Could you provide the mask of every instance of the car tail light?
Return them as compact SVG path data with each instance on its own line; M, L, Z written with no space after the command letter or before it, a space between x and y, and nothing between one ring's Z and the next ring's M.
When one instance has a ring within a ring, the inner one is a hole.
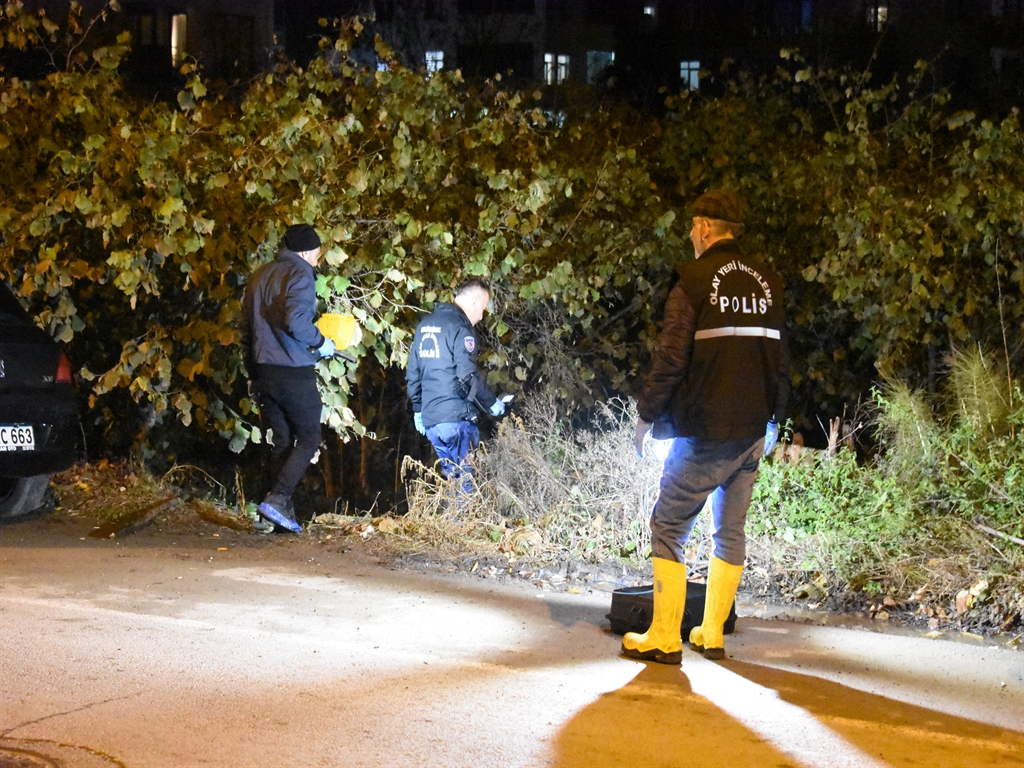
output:
M72 383L72 372L70 360L62 350L59 357L56 379L56 383Z

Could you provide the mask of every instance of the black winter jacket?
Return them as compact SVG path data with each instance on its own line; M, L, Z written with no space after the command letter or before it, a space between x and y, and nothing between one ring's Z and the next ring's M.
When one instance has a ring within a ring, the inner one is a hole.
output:
M759 260L745 255L734 239L717 241L698 259L679 266L679 279L670 293L652 367L638 401L639 418L655 424L656 437L749 438L763 437L768 420L784 420L789 392L789 354L784 325L782 279Z
M454 304L441 303L418 324L410 351L407 369L407 391L415 412L421 413L426 428L445 422L476 421L480 410L488 410L496 400L477 366L478 342L471 323L461 308Z
M296 253L282 248L273 261L260 267L253 275L244 293L242 312L239 328L246 370L250 378L255 378L258 364L265 364L289 367L313 366L317 358L315 350L323 344L325 338L313 322L316 310L315 270Z

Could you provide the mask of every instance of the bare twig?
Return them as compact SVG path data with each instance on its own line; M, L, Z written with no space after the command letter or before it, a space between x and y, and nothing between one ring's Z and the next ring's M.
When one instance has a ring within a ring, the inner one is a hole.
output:
M980 530L990 535L996 536L1003 539L1014 543L1020 546L1024 547L1024 539L1018 538L1002 532L982 524L976 524L976 527Z

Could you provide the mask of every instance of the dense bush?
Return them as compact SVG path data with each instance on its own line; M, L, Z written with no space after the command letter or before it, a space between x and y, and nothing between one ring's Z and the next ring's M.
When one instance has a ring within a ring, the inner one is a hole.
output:
M215 93L192 64L182 68L188 83L174 103L141 99L126 90L119 70L131 40L96 47L75 15L62 27L7 2L0 26L0 61L22 51L43 51L44 73L28 80L0 71L0 271L50 331L67 343L90 385L90 423L121 426L132 438L174 420L202 439L218 432L236 452L260 436L242 380L236 328L240 296L249 273L270 256L286 224L313 222L329 241L318 289L324 308L353 312L365 328L357 365L335 360L320 367L326 422L344 438L370 430L385 439L403 431L402 367L415 318L469 274L487 276L495 285L495 312L486 319L483 361L495 386L546 391L558 398L560 415L632 390L645 368L675 261L688 257L686 202L711 184L738 188L752 204L747 240L784 274L794 356L794 417L805 427L855 401L885 374L934 391L943 356L956 346L1002 348L1012 371L1020 372L1024 307L1024 144L1016 111L995 121L948 111L946 94L928 92L925 67L905 79L875 85L869 75L811 69L788 51L774 79L718 72L720 96L669 95L663 119L597 100L583 90L506 91L499 77L471 85L453 70L429 74L400 67L383 41L365 41L357 19L340 26L307 69L283 61L236 96ZM173 452L181 435L152 448ZM365 66L368 47L382 66Z
M550 381L564 397L587 397L587 383L602 369L615 387L623 384L624 326L653 315L641 299L660 249L675 253L674 215L649 177L642 150L658 127L623 109L599 109L557 127L540 107L541 93L507 93L497 79L478 88L464 85L458 72L418 73L397 66L380 40L375 48L386 67L367 69L352 56L360 22L347 23L305 71L286 63L253 82L239 103L209 92L200 74L187 65L188 85L174 104L141 100L127 92L118 73L129 39L90 51L82 46L82 30L63 32L7 4L3 39L8 48L50 47L60 65L38 79L3 78L1 147L0 269L54 334L70 344L92 386L92 406L125 403L109 396L122 389L148 408L150 423L174 412L182 424L217 429L239 451L256 432L242 387L235 328L244 281L272 250L286 224L308 220L327 236L326 267L317 287L325 308L352 311L367 331L358 352L365 366L399 376L417 310L449 295L453 286L471 274L492 278L499 312L490 322L491 345L484 361L497 381ZM320 366L329 425L343 433L364 431L348 404L357 368L336 360Z
M127 35L99 47L74 11L62 27L9 1L0 22L0 271L78 363L90 390L88 423L165 454L177 451L185 438L160 431L174 423L200 442L218 434L237 452L260 436L243 383L236 328L242 290L253 269L270 257L286 224L309 221L327 237L325 264L317 288L324 309L351 311L365 328L357 365L338 360L319 364L326 422L343 438L370 430L387 439L407 430L401 370L416 317L470 274L493 281L496 311L485 320L483 362L495 387L530 389L551 411L536 422L505 426L479 458L482 506L452 504L429 481L412 485L410 526L444 513L460 522L459 537L484 536L509 553L642 559L656 464L629 467L629 420L601 403L633 389L646 367L676 260L688 258L686 202L711 185L741 190L751 207L746 243L783 273L794 354L794 417L802 428L842 411L879 383L877 457L865 463L844 449L808 464L765 463L751 520L751 534L776 544L764 562L841 586L944 604L990 606L989 626L1020 615L1023 464L1020 378L1024 348L1024 147L1018 111L988 119L949 110L947 93L929 91L927 67L883 84L866 74L812 69L786 50L772 79L725 71L712 75L719 96L667 95L665 115L656 119L576 89L509 91L500 78L467 84L456 70L430 74L401 67L381 40L365 40L358 19L342 24L307 69L284 62L231 95L215 92L192 64L182 69L187 84L174 103L140 98L126 89L120 70L131 45ZM961 357L939 395L943 362L954 350L979 347L1001 351L998 371L978 357ZM565 417L597 412L599 432L577 431Z

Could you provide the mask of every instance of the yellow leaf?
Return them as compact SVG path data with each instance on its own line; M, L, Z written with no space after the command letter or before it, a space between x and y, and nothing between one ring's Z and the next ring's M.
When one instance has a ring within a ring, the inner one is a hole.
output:
M169 216L177 210L183 210L182 202L180 198L170 197L165 199L158 212L160 216Z

